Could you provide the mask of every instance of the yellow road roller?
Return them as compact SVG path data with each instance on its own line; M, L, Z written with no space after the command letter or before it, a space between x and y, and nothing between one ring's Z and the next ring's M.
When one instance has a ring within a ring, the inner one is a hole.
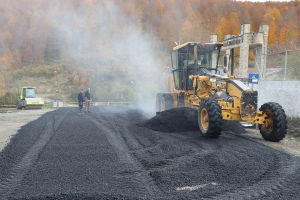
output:
M21 94L17 100L16 103L16 108L19 109L23 109L21 108L28 109L42 109L44 102L42 98L36 98L36 88L34 87L22 87L21 90Z

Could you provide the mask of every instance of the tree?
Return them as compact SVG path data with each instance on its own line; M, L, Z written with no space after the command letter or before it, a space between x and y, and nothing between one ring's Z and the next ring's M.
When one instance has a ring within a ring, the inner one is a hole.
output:
M228 27L229 29L229 24L227 20L226 20L223 16L220 21L215 30L215 32L218 36L218 40L223 40L225 36L225 34L227 34L229 32Z
M287 29L284 25L280 30L279 33L278 42L281 43L286 42L286 39Z
M275 17L273 15L273 10L269 7L266 12L264 16L264 23L269 24L269 28L268 41L269 44L272 44L278 41L277 30L277 29L275 21ZM275 11L276 13L276 10Z
M228 24L227 28L225 32L225 34L235 35L239 35L240 31L240 28L239 19L236 13L231 13L228 18Z
M0 56L0 95L3 95L5 90L4 91L5 87L5 78L7 75L7 67L8 63L6 58L2 57L2 59Z
M192 40L192 34L191 36L192 29L192 25L190 21L186 20L182 25L182 27L180 31L179 36L181 39L182 43L188 42Z
M275 6L272 10L272 14L274 19L276 20L274 21L282 19L282 17L280 12Z

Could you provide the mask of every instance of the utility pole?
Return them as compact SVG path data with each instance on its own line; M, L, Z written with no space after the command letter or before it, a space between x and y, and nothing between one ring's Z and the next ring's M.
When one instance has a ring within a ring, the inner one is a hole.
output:
M59 86L58 75L57 71L54 72L56 72L57 80L58 89L59 95L59 101L60 99L60 90Z

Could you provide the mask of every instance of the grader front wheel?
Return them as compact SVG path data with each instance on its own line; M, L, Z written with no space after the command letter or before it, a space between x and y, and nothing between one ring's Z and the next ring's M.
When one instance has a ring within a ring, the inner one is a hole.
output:
M200 130L201 134L205 137L209 137L216 138L220 136L222 129L222 120L221 109L219 105L215 99L211 98L204 98L206 99L202 99L198 109L198 123Z
M260 109L261 112L262 110L265 115L266 115L264 124L260 125L259 126L260 132L262 136L265 140L276 142L278 142L284 138L287 132L287 122L285 113L281 106L277 103L272 102L268 102L268 103L263 104Z

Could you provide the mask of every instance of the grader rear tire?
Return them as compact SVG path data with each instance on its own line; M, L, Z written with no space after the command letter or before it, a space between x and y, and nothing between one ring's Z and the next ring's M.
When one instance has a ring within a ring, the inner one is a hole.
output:
M265 122L263 125L259 125L260 132L262 136L265 140L274 142L278 142L284 138L287 132L287 123L285 111L283 109L278 103L270 102L263 104L260 109L260 111L262 111L268 116L266 117L265 118Z
M202 99L199 105L198 112L198 123L200 130L201 134L205 137L216 138L220 136L221 135L222 127L222 121L221 108L215 99L211 98L204 98L206 99Z

